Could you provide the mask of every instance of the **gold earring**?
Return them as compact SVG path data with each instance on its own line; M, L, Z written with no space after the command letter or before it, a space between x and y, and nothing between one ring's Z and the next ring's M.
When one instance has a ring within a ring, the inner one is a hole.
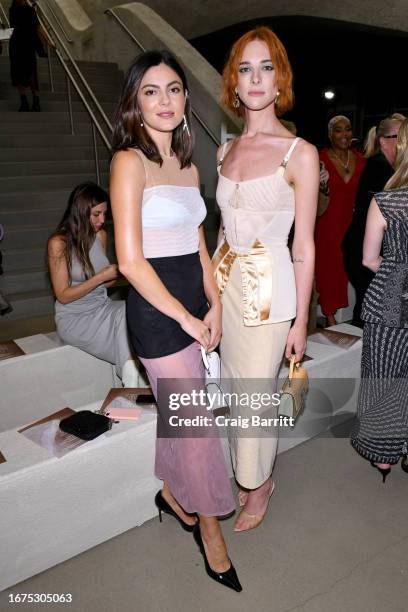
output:
M280 91L278 89L274 100L275 105L279 104L278 103L278 100L280 95Z
M234 108L239 108L240 106L240 100L237 92L235 90L235 98L233 104Z

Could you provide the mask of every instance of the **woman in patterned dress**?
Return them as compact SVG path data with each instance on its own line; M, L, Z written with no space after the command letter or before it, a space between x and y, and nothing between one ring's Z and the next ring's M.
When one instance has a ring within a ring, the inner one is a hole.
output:
M371 202L368 214L363 251L363 263L376 274L366 293L361 317L365 322L364 328L361 373L361 384L358 403L357 423L352 434L351 442L354 448L383 474L383 483L392 466L403 457L402 468L407 472L408 428L408 386L407 382L408 372L408 120L404 120L398 133L396 171L386 185L385 190L375 195Z

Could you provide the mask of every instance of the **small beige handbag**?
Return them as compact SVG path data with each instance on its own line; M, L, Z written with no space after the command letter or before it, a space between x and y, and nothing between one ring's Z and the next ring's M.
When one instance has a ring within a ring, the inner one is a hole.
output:
M290 361L289 374L282 387L280 398L280 403L278 409L278 415L293 418L295 422L305 404L305 400L309 385L308 380L308 375L306 369L300 366L299 363L295 364L295 357L293 356Z

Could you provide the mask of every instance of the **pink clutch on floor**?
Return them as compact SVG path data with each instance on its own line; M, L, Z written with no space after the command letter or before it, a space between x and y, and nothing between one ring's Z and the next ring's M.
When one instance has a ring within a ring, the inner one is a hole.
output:
M120 420L137 420L142 412L142 409L136 407L132 408L111 407L106 410L105 415L111 419Z

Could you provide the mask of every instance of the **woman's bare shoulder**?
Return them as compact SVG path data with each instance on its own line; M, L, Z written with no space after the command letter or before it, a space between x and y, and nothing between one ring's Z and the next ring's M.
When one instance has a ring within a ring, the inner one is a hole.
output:
M65 254L66 244L66 237L61 234L55 234L49 238L48 243L48 255L56 257L60 257Z
M99 239L105 249L106 249L108 241L108 235L105 229L101 228L97 233L96 235Z
M129 149L117 151L113 156L111 163L111 169L125 169L123 170L130 169L138 171L144 174L144 165L142 157L143 156L142 152L137 149L133 148L129 148Z
M295 148L294 153L299 160L309 160L314 161L319 159L319 154L317 148L312 144L302 138L300 138Z

